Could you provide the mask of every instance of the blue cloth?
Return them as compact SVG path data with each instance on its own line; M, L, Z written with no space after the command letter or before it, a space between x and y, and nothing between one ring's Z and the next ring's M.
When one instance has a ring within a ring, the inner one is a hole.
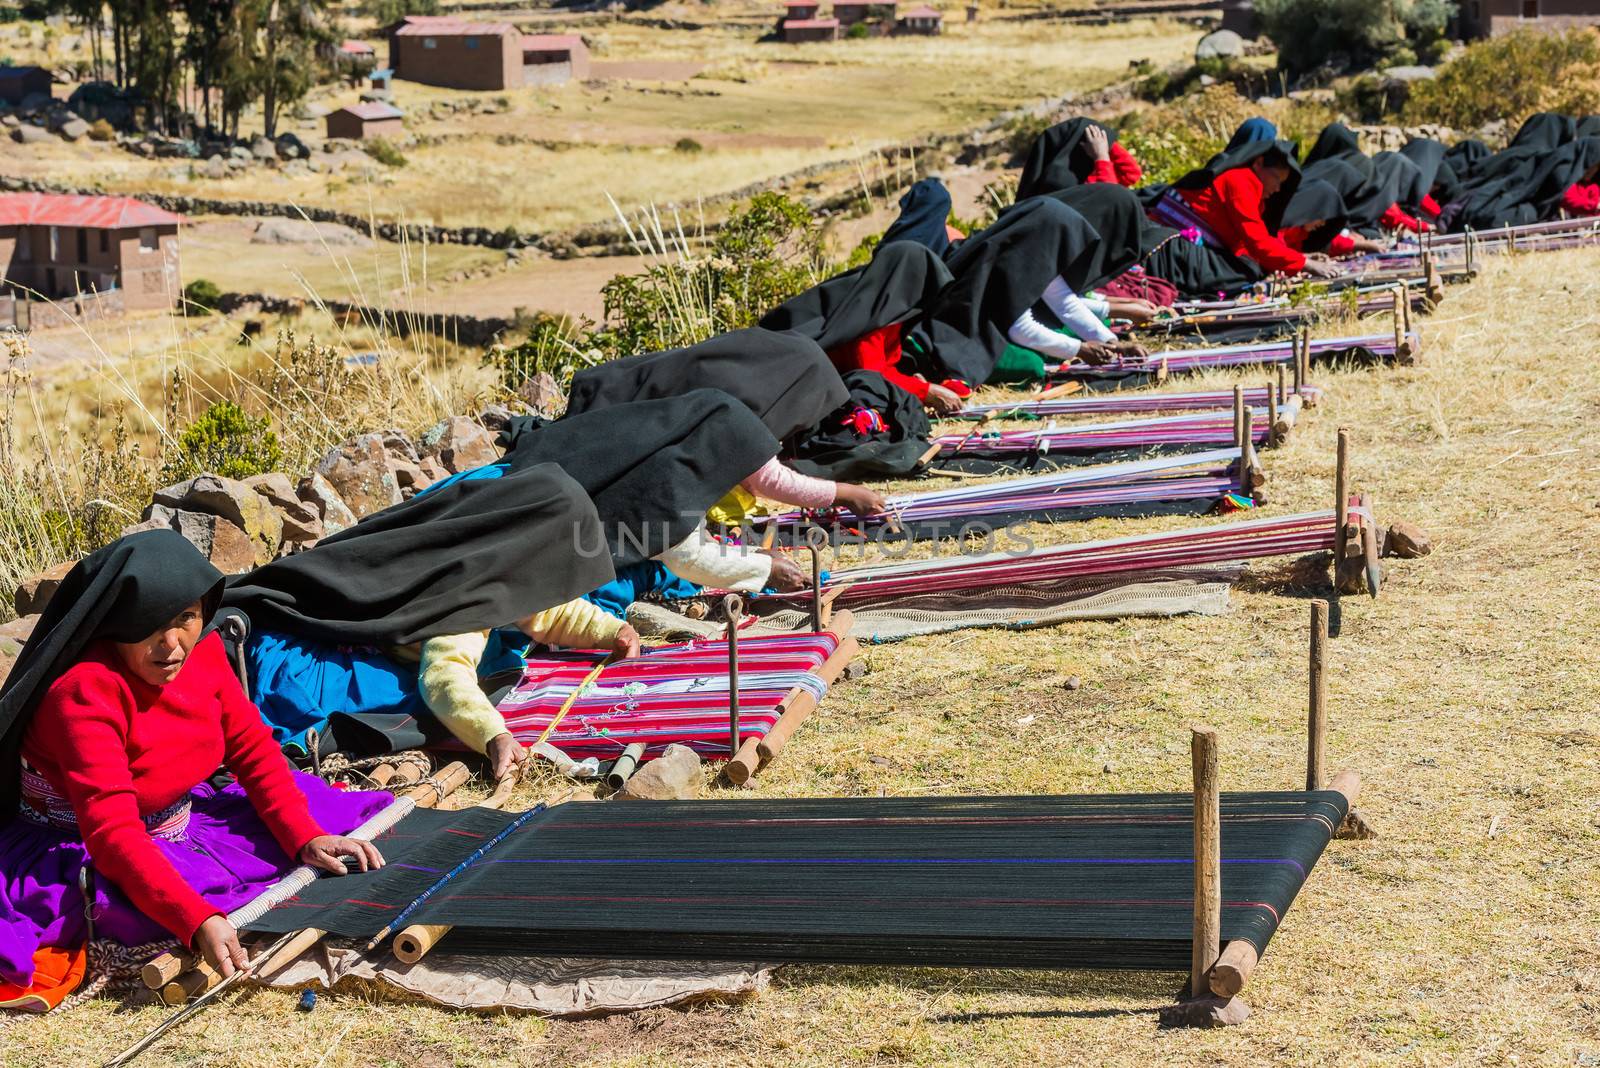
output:
M432 718L420 693L418 665L399 662L376 648L325 645L268 631L253 633L245 648L251 697L280 745L304 751L307 730L326 734L331 716L409 716L415 719ZM528 639L514 627L492 631L478 670L480 679L523 666Z
M614 617L625 619L628 605L648 595L655 594L667 599L681 599L697 596L703 588L668 571L665 566L653 559L619 568L616 579L588 594L584 598Z
M923 245L942 258L950 244L946 223L952 208L952 199L944 185L938 179L926 178L915 183L899 200L901 214L882 236L878 247L897 241L910 241Z
M1276 126L1270 121L1260 117L1253 117L1244 121L1237 129L1224 150L1228 152L1244 145L1259 142L1270 142L1278 140L1278 132Z
M497 479L503 476L509 468L509 460L503 460L452 475L447 478L431 484L415 495L420 497L457 482L484 479Z

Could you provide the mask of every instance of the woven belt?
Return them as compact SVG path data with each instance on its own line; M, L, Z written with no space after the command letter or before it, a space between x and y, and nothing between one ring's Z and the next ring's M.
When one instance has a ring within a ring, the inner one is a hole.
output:
M19 812L22 818L41 826L48 826L75 836L81 840L82 836L76 813L65 797L43 776L23 762L21 766L21 797ZM174 841L184 839L193 807L186 794L174 803L154 813L141 817L147 832L154 838Z

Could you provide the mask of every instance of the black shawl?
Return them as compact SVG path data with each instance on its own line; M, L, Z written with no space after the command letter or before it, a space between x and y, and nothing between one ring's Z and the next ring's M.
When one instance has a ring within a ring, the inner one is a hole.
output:
M1308 234L1301 250L1308 253L1324 251L1335 236L1342 231L1346 223L1346 210L1341 196L1331 184L1319 179L1307 179L1301 183L1285 211L1282 222L1285 228L1302 227L1319 222L1324 224Z
M954 280L941 297L924 336L919 333L916 345L934 361L929 378L944 377L942 371L976 385L986 381L1006 347L1008 327L1025 311L1033 307L1056 276L1062 276L1075 292L1084 292L1086 282L1104 263L1096 249L1100 237L1081 215L1051 197L1034 197L1009 207L993 224L959 245L948 262Z
M1147 220L1141 228L1141 265L1147 274L1170 282L1186 298L1215 300L1221 295L1235 294L1266 277L1261 267L1252 260L1235 256L1227 250L1210 245L1195 244L1175 229Z
M1255 160L1269 154L1276 154L1290 170L1290 174L1278 191L1262 203L1262 218L1269 230L1276 232L1281 226L1282 215L1302 178L1294 144L1283 140L1269 141L1262 140L1246 142L1232 149L1226 149L1210 159L1205 165L1186 174L1174 183L1174 187L1180 189L1204 189L1211 186L1223 173L1253 164Z
M830 279L794 297L764 315L759 324L765 330L793 332L811 340L827 352L888 326L923 318L938 304L940 294L952 283L951 270L930 249L906 240L881 247L871 263Z
M593 501L613 563L620 568L658 555L693 533L711 506L778 453L779 443L749 407L718 390L699 389L674 397L635 402L574 415L552 422L529 416L512 420L498 439L514 472L539 464L556 464L572 476Z
M1575 132L1575 136L1579 138L1592 137L1600 137L1600 115L1589 115L1577 121Z
M681 396L694 389L718 389L748 406L779 441L814 426L848 397L843 382L824 351L810 337L752 327L723 334L693 346L614 360L575 373L566 410L569 416L637 401Z
M1536 222L1552 215L1566 189L1582 177L1600 158L1600 138L1584 138L1571 141L1548 153L1511 158L1507 167L1498 166L1500 156L1493 168L1487 166L1469 187L1451 221L1452 229L1483 229Z
M511 472L498 479L461 479L383 510L301 552L230 579L223 604L244 611L255 625L331 644L370 645L406 644L434 637L495 628L585 594L614 577L608 557L593 550L601 535L596 509L579 484L552 464Z
M1074 291L1082 294L1100 288L1138 263L1142 249L1141 234L1147 220L1138 198L1130 189L1108 183L1093 183L1049 194L1082 216L1100 237L1093 251L1094 260L1083 269L1079 284L1074 284Z
M1449 186L1454 177L1453 173L1446 175L1445 146L1436 140L1428 139L1412 139L1401 149L1401 153L1417 167L1420 173L1423 196L1433 195L1436 189L1442 195L1436 199L1441 205L1449 199Z
M1411 159L1402 153L1392 152L1379 152L1373 159L1376 173L1382 176L1384 181L1394 189L1395 197L1391 204L1399 204L1413 214L1431 188L1431 183L1425 183L1422 169Z
M1350 162L1356 159L1366 159L1365 154L1361 152L1357 135L1341 123L1334 122L1323 129L1303 160L1306 167L1326 159L1340 159Z
M805 475L849 481L901 477L913 473L930 445L931 426L921 401L874 371L854 370L843 376L849 391L849 400L812 432L795 441L789 465ZM863 435L846 422L857 407L870 408L882 415L888 429Z
M68 573L48 603L0 691L0 791L0 826L9 821L18 809L20 785L18 775L22 739L32 715L52 683L79 659L90 643L103 639L126 643L141 641L174 619L187 606L199 600L207 621L215 613L222 593L223 575L192 545L174 530L154 530L128 535L78 562Z
M915 183L899 200L900 215L883 234L878 246L879 250L894 242L913 242L929 249L937 256L943 256L951 245L946 223L952 211L952 198L942 182L934 178L925 178Z
M1325 159L1305 167L1305 178L1325 181L1338 191L1344 203L1348 224L1357 227L1373 227L1389 207L1397 201L1394 192L1400 176L1398 168L1390 167L1380 174L1372 161L1362 157L1359 166L1347 159Z
M1457 178L1466 183L1473 179L1484 162L1492 157L1492 152L1484 142L1472 138L1457 143L1446 150L1444 158L1446 164L1450 166Z
M1082 184L1092 172L1095 162L1084 145L1084 137L1091 125L1107 132L1109 142L1116 143L1116 130L1088 118L1077 117L1049 127L1035 139L1024 162L1016 196L1019 201L1035 196L1053 193Z
M1552 152L1573 140L1577 135L1577 121L1569 116L1548 112L1533 114L1525 121L1511 140L1505 151L1541 154Z

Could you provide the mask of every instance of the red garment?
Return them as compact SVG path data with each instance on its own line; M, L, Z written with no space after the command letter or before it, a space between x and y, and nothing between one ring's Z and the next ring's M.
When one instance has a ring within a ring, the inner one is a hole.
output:
M1119 143L1113 142L1110 146L1109 154L1116 173L1116 179L1125 187L1133 188L1141 183L1143 175L1142 168L1133 155Z
M902 347L902 324L892 324L849 343L839 346L827 353L840 374L859 369L875 371L921 400L925 400L931 383L924 379L903 373L897 369Z
M1442 208L1431 195L1425 195L1420 202L1420 206L1421 212L1426 214L1436 220L1442 213Z
M1416 218L1409 215L1397 203L1390 206L1379 219L1379 224L1383 229L1396 230L1402 229L1415 233L1421 233L1427 226Z
M1297 273L1305 267L1305 256L1268 230L1261 214L1265 188L1251 167L1237 167L1223 173L1208 187L1197 190L1177 189L1190 207L1235 255L1253 260L1266 270Z
M1288 246L1297 251L1303 251L1309 236L1305 227L1286 227L1278 234ZM1329 243L1327 251L1331 256L1344 256L1353 252L1355 246L1354 239L1340 232Z
M1119 183L1119 179L1114 166L1110 159L1096 161L1091 172L1084 180L1084 184L1106 183L1111 184Z
M1593 184L1576 184L1570 187L1562 194L1561 207L1569 213L1576 215L1589 215L1600 214L1600 183Z
M1329 254L1336 257L1345 256L1355 253L1355 239L1342 233L1333 238L1328 247Z
M136 907L188 945L202 922L219 912L185 883L151 838L141 818L170 807L223 765L234 773L267 828L287 855L294 858L309 840L324 833L311 818L306 798L293 781L287 762L229 666L220 638L212 633L197 644L175 679L164 687L154 688L126 672L110 642L97 642L48 688L24 737L23 758L70 802L97 871L115 883Z

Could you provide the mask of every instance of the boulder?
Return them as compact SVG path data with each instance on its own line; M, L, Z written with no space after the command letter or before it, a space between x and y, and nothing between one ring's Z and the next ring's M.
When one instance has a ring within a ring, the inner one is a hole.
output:
M206 178L215 180L227 177L230 172L227 159L219 154L210 158L199 168L200 173Z
M300 244L335 247L367 247L373 244L372 239L350 227L334 223L314 222L310 220L272 217L264 219L259 223L251 237L251 243L274 245Z
M282 517L266 498L247 483L210 474L203 474L192 479L157 490L144 516L146 520L166 518L170 522L172 512L198 512L219 516L243 530L256 546L257 563L265 564L275 558L284 536Z
M539 414L554 418L564 409L566 397L559 384L549 372L539 372L524 381L516 391L518 397Z
M258 564L258 543L239 527L223 517L205 513L181 511L176 514L175 526L179 533L193 544L215 566L225 574L238 574L253 570Z
M278 135L273 143L277 157L282 160L286 161L305 158L309 156L309 150L302 140L295 134L291 132L285 132Z
M236 145L229 148L228 153L229 158L244 161L251 159L251 151L248 147Z
M18 617L0 625L0 642L7 641L15 642L19 647L29 639L40 617L37 613Z
M87 135L90 130L90 124L81 118L74 116L61 124L58 132L61 137L69 141L76 141Z
M249 154L256 159L266 161L276 161L278 157L278 152L274 142L263 136L258 136L251 141Z
M491 432L497 432L504 429L513 417L513 413L502 405L490 405L478 414L477 421Z
M315 473L323 477L356 518L362 518L404 500L389 454L384 448L384 435L372 433L357 437L329 451L318 464ZM326 514L322 517L326 527L328 518Z
M296 492L299 499L307 504L317 515L327 536L356 524L357 518L330 483L320 474L313 473L299 483Z
M18 616L29 616L42 612L62 581L75 565L76 561L68 561L24 579L15 591L13 603Z
M429 479L430 483L440 481L450 476L451 472L445 469L436 457L424 456L419 464L422 473Z
M1196 47L1195 56L1196 61L1241 58L1245 51L1244 41L1240 34L1231 30L1218 30L1203 37Z
M616 796L616 800L688 800L697 797L702 780L700 757L691 749L678 743L668 746L661 756L651 761L630 777Z
M43 143L50 139L50 133L41 126L25 123L12 130L12 139L18 143L27 144Z
M281 546L306 544L320 540L325 534L323 523L317 511L309 504L301 500L287 475L277 472L255 476L244 481L276 511L282 523Z
M458 473L496 462L500 457L500 450L496 447L494 438L482 425L464 416L453 416L430 428L419 441L422 458L436 458L447 472Z

